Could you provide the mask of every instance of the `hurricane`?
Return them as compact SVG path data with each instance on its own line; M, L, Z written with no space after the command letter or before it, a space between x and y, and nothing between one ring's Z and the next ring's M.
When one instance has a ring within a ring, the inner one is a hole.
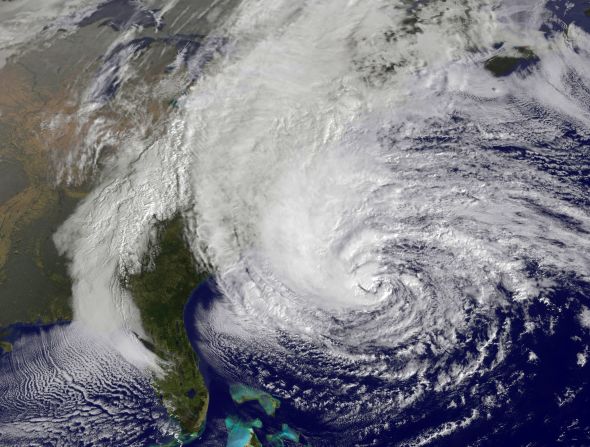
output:
M587 147L588 129L586 59L588 38L582 30L571 24L566 35L548 32L551 16L535 2L329 2L299 3L255 1L241 5L229 29L237 42L218 70L198 85L184 106L195 152L194 190L197 214L194 234L205 243L207 259L216 267L219 299L194 315L206 359L230 379L248 380L289 401L303 414L319 416L324 433L313 439L317 445L380 445L395 432L400 445L424 445L441 441L451 433L511 411L534 378L517 365L536 363L545 342L567 319L585 334L578 313L585 310L590 272ZM493 77L483 68L487 58L525 46L535 49L535 64L508 78ZM579 344L583 359L588 345Z
M579 411L590 403L590 386L586 365L590 349L590 19L581 4L526 0L320 0L314 1L246 0L208 5L190 17L209 17L209 28L192 48L183 43L169 76L147 85L138 80L140 54L155 42L176 43L187 37L139 39L141 27L130 27L109 47L104 66L93 75L75 111L86 139L54 164L60 181L76 183L77 175L93 172L95 184L54 236L57 249L69 259L75 326L101 339L99 354L113 364L117 377L129 374L130 386L145 379L139 371L162 374L162 361L136 338L149 339L126 283L156 242L158 223L182 215L184 235L197 262L208 269L214 297L199 304L191 318L201 361L229 383L243 383L279 398L291 424L313 446L542 445L543 437L567 445L588 441L590 419ZM153 99L178 90L167 113L150 121L147 111ZM115 133L119 122L105 111L117 110L132 123L124 132ZM155 14L154 30L175 2Z

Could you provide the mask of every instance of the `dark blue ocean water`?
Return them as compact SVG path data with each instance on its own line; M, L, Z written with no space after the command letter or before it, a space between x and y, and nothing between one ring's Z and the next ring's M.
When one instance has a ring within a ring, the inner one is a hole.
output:
M143 446L162 443L170 438L168 428L170 424L166 410L154 392L147 376L131 365L107 345L102 345L100 339L92 338L76 323L62 322L54 324L15 324L2 330L3 339L13 344L13 351L0 354L0 445L4 447L31 446Z
M519 380L518 386L509 387L509 395L504 398L506 405L488 411L486 416L446 437L432 441L431 446L465 446L470 445L501 446L583 446L590 445L590 374L587 365L579 366L576 355L584 350L586 335L579 321L580 305L590 301L587 285L574 278L562 278L562 286L550 300L563 303L561 315L557 318L542 302L530 308L531 315L548 322L546 330L528 334L513 314L511 335L518 344L511 349L503 367L496 369L493 377L474 377L471 381L478 381L482 395L495 379L507 384ZM316 414L299 410L288 400L282 400L275 416L267 416L255 401L237 405L230 396L229 387L233 382L226 379L223 371L216 370L201 357L200 367L210 392L210 404L205 430L201 438L189 445L224 446L227 440L226 417L235 415L245 421L260 418L264 427L254 430L265 446L266 434L277 434L285 423L302 435L302 445L327 446L369 445L392 446L416 434L449 421L470 416L460 409L448 408L449 402L458 396L434 393L397 417L398 422L392 421L392 429L373 435L367 443L357 441L357 430L363 430L363 423L353 424L346 430L331 426L325 414ZM130 393L126 387L111 386L94 390L106 406L119 407L123 404L140 412L136 415L153 412L162 415L163 409L154 398L148 383L138 382L141 387ZM185 325L194 348L199 355L199 335L195 321L195 313L221 298L212 279L196 287L185 307ZM127 430L134 435L126 440L149 445L167 440L148 420L141 421L131 412L116 418L97 418L95 422L114 432L123 424L136 423L138 430ZM47 326L18 324L11 327L7 340L15 343L24 338L34 343L56 328L65 327L67 323ZM5 379L10 377L14 362L22 354L17 351L0 356L0 371ZM0 427L10 421L18 422L20 418L13 409L0 405ZM42 402L28 404L30 414L47 417L52 414L50 407L43 409ZM465 409L479 406L478 395L472 395L473 403L466 402ZM292 377L284 376L288 386L302 386ZM247 382L252 386L264 390L264 383ZM0 394L7 391L5 380L0 382ZM529 358L530 350L539 357L532 363ZM365 386L383 386L368 379ZM99 445L122 445L104 440ZM89 437L87 445L96 445ZM501 320L506 317L499 313L496 317ZM284 445L297 445L286 440ZM39 439L40 445L50 445ZM310 359L300 359L304 363Z
M185 311L185 326L194 349L201 359L200 366L210 392L210 404L205 431L190 445L224 446L227 440L226 418L231 415L248 421L259 417L263 425L254 431L266 446L266 435L279 432L285 423L301 434L303 442L316 446L394 446L448 423L469 419L475 409L479 416L471 423L430 441L429 446L590 446L590 363L581 362L580 354L587 353L588 329L579 324L583 306L590 306L590 285L571 272L557 272L551 279L557 284L545 301L537 300L524 310L497 311L494 319L501 324L510 322L509 345L504 362L489 374L476 373L451 393L432 392L398 414L381 413L381 430L371 431L373 421L360 418L345 427L333 425L329 412L316 412L283 398L275 416L268 416L255 401L238 405L231 398L229 388L234 382L226 372L213 366L199 349L200 336L194 317L221 298L212 279L198 286L190 296ZM137 377L131 382L124 382L124 375L134 371L125 367L102 384L92 385L90 394L84 395L64 385L64 395L42 392L58 379L42 381L40 398L20 402L18 394L5 397L15 389L34 387L21 372L27 362L40 367L44 377L59 377L60 368L53 363L42 346L61 346L61 342L50 334L67 325L61 323L56 325L13 325L7 341L27 340L26 345L0 357L0 445L19 445L8 432L34 430L27 423L34 419L39 432L20 445L57 445L57 440L72 440L69 445L151 445L169 440L155 422L165 417L163 408L146 380ZM561 131L554 141L535 141L532 134L530 144L494 144L480 148L527 164L585 192L585 196L562 197L573 205L585 209L590 205L590 141L582 129L561 121ZM184 55L184 64L201 50L202 35L195 29L186 34L167 34L163 37L135 39L114 48L104 56L104 71L112 72L96 95L106 101L116 97L120 87L118 71L133 56L140 56L156 43L173 46ZM121 32L137 26L167 31L164 22L156 19L155 11L129 0L107 1L79 24L83 26L99 23ZM564 32L572 22L590 33L590 19L585 13L590 3L550 0L546 6L550 17L541 29L548 37ZM315 390L319 396L325 390L313 382L277 369L270 360L260 367L283 380L285 389L296 387ZM436 150L456 144L448 131L419 138L418 150ZM368 394L377 390L394 395L399 387L410 389L417 384L410 381L393 385L367 376L363 382ZM323 369L321 357L310 355L298 359L302 367L321 377L330 377L335 372ZM528 122L539 122L539 128L548 117L547 110L515 103L511 107L522 107L522 113ZM574 229L578 223L557 210L537 210ZM482 397L497 392L498 384L504 384L505 394L498 397L499 405L482 405ZM69 372L84 371L84 360L74 348ZM572 77L577 97L590 97L589 89ZM245 371L256 370L259 358L240 358ZM245 373L243 383L262 390L268 386ZM524 321L538 321L539 330L528 331ZM531 278L543 275L532 262L529 266ZM458 352L446 362L461 364L462 356ZM450 118L458 127L465 118L457 116ZM79 407L88 411L86 420L78 414ZM460 340L468 351L473 340ZM463 399L460 407L452 404ZM297 342L290 340L294 350Z
M275 417L266 417L258 405L251 403L237 406L232 400L228 390L232 382L225 379L222 371L217 371L202 359L200 366L212 395L206 428L202 438L191 445L221 445L227 435L223 420L229 415L237 415L245 420L261 418L265 428L257 431L262 441L266 433L279 431L281 423L286 423L300 433L314 446L346 446L359 445L392 446L407 440L414 435L453 420L470 417L467 410L449 408L449 403L463 391L478 382L480 393L469 395L463 408L477 409L485 415L464 429L460 429L448 436L435 439L428 445L441 446L466 446L470 445L491 446L590 446L590 373L587 365L581 367L577 362L577 354L583 351L587 335L579 322L580 304L590 302L588 285L574 278L562 278L562 287L557 290L550 301L563 303L563 311L556 321L554 313L541 302L531 307L531 314L548 323L546 330L528 334L521 321L512 319L511 337L519 344L511 349L503 367L496 369L491 377L474 376L468 384L451 395L433 393L391 420L391 430L374 433L363 441L358 439L358 432L366 428L362 420L346 429L331 426L325 414L316 414L297 410L291 401L283 400ZM198 347L199 335L195 325L195 313L210 306L214 300L220 299L213 280L209 280L194 290L185 310L186 328L197 354L201 354ZM507 384L508 394L503 399L506 404L494 409L481 408L479 396L493 389L495 380ZM282 376L287 383L286 388L303 385L292 377ZM369 378L364 384L370 388L384 385ZM532 350L539 357L533 361L528 356ZM264 389L264 383L248 383L253 386ZM498 312L497 319L502 320L507 317ZM305 363L310 360L302 358L300 362ZM518 386L508 386L517 381ZM313 386L306 382L305 387Z
M263 428L255 431L260 441L265 441L266 435L280 433L282 429L282 424L286 423L291 426L293 422L313 427L313 430L321 430L320 424L315 423L317 416L297 413L288 401L282 401L274 416L268 416L257 402L252 401L237 405L233 400L229 391L230 385L236 382L227 380L206 361L199 349L200 336L195 321L195 316L199 309L206 308L219 297L213 277L198 286L191 294L186 306L184 316L186 330L194 350L200 358L199 368L205 379L206 384L210 394L210 401L206 425L203 435L189 445L196 446L204 445L217 446L225 445L228 435L225 421L228 416L234 416L246 422L259 418L263 424ZM301 436L300 444L284 441L285 446L294 445L305 445L305 437Z

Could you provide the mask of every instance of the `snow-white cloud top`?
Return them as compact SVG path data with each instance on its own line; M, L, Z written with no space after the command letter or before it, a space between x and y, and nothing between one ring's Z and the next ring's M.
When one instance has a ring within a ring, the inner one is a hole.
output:
M372 401L381 410L406 407L427 390L449 388L501 364L511 346L509 317L500 318L547 296L555 284L540 273L573 272L586 281L590 274L590 215L580 204L586 199L578 183L552 169L574 142L563 137L569 125L586 137L590 128L587 99L576 86L587 85L588 36L572 24L567 35L557 34L547 39L539 29L545 15L536 2L464 1L428 2L408 12L407 2L372 2L251 0L242 2L217 33L230 42L164 125L163 138L127 140L97 188L55 236L60 249L71 257L76 318L106 332L124 325L140 331L136 310L117 282L123 272L137 270L155 222L183 211L195 253L214 266L223 297L198 318L203 331L205 355L230 374L246 374L240 356L263 357L286 371L308 372L289 340L304 340L316 349L333 372L346 371L350 380L370 376L388 383L415 378L412 392ZM484 67L484 61L496 53L498 41L507 49L528 45L540 59L530 73L495 79ZM339 402L338 418L346 419L358 409L366 391L353 382ZM458 364L450 360L449 353L466 340L475 343ZM270 385L280 396L290 394L278 380ZM335 381L324 384L326 390L339 386ZM383 348L395 355L381 356Z

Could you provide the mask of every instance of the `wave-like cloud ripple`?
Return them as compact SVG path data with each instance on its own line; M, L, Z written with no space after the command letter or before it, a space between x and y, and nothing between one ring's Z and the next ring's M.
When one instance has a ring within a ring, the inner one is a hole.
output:
M587 298L590 273L587 140L588 134L587 90L588 36L576 26L548 41L541 29L547 13L530 2L431 2L400 5L329 2L301 5L286 3L245 2L231 29L238 36L236 52L216 74L206 79L186 103L196 153L195 186L198 236L206 242L209 258L217 268L221 299L196 316L206 358L232 380L249 380L294 403L298 411L321 418L325 432L314 442L419 444L428 443L506 410L519 392L535 392L525 375L525 366L536 361L539 340L548 338L562 317L570 320L584 353L588 334L575 318ZM538 65L504 79L494 78L483 66L501 40L505 48L528 46L541 58ZM460 408L441 417L442 408ZM578 369L576 353L568 360Z
M303 423L300 428L318 445L429 444L477 426L466 442L481 444L511 432L515 439L530 428L524 421L544 420L556 407L565 417L536 425L573 440L590 425L568 406L577 399L588 400L587 381L583 376L588 350L588 303L590 267L590 216L588 212L589 61L590 39L582 27L535 1L312 2L243 1L217 32L227 43L172 113L168 135L153 143L129 141L105 179L57 235L58 246L71 257L77 318L99 327L126 324L141 332L130 298L113 288L113 278L138 268L155 221L183 212L195 254L214 268L221 297L195 316L203 356L224 376L263 387L282 398L297 411L319 421L317 433ZM520 56L534 52L530 66L498 79L484 68L491 56Z
M25 328L12 353L4 355L0 360L0 439L3 445L18 446L62 446L83 445L88 446L111 445L144 446L151 443L155 444L170 437L176 428L169 420L166 410L156 397L145 374L133 366L114 350L109 341L90 332L77 323L67 325L59 325L48 328Z

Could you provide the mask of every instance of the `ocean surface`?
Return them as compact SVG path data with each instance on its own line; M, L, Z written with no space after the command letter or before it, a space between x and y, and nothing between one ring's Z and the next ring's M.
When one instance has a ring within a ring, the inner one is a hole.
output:
M206 429L195 445L224 445L235 427L237 438L252 429L265 445L281 445L272 437L287 426L312 446L590 446L589 386L590 324L590 17L583 2L516 0L337 1L244 0L190 4L182 1L156 2L57 3L23 15L29 25L51 21L51 26L34 34L18 20L5 21L9 45L0 42L6 61L43 43L51 47L94 29L113 40L79 81L64 110L45 122L54 135L76 122L77 144L53 157L57 184L73 184L89 178L92 188L52 237L60 254L68 258L75 323L30 335L37 341L19 345L0 361L7 372L0 384L19 398L0 398L0 439L23 445L39 442L35 429L92 445L109 445L103 433L116 433L135 416L136 401L153 409L138 418L133 445L175 432L144 386L150 373L159 371L158 360L133 335L145 336L137 308L125 286L125 276L141 271L143 258L156 245L157 225L180 214L185 224L184 235L196 260L214 275L194 292L185 311L185 324L211 390L211 403ZM237 405L229 390L238 383L280 400L275 416L268 416L255 401ZM50 400L64 406L70 392L77 396L64 419L43 412L35 393L46 383L56 384ZM116 404L100 405L86 388L113 394ZM39 417L30 421L20 409L29 409Z

